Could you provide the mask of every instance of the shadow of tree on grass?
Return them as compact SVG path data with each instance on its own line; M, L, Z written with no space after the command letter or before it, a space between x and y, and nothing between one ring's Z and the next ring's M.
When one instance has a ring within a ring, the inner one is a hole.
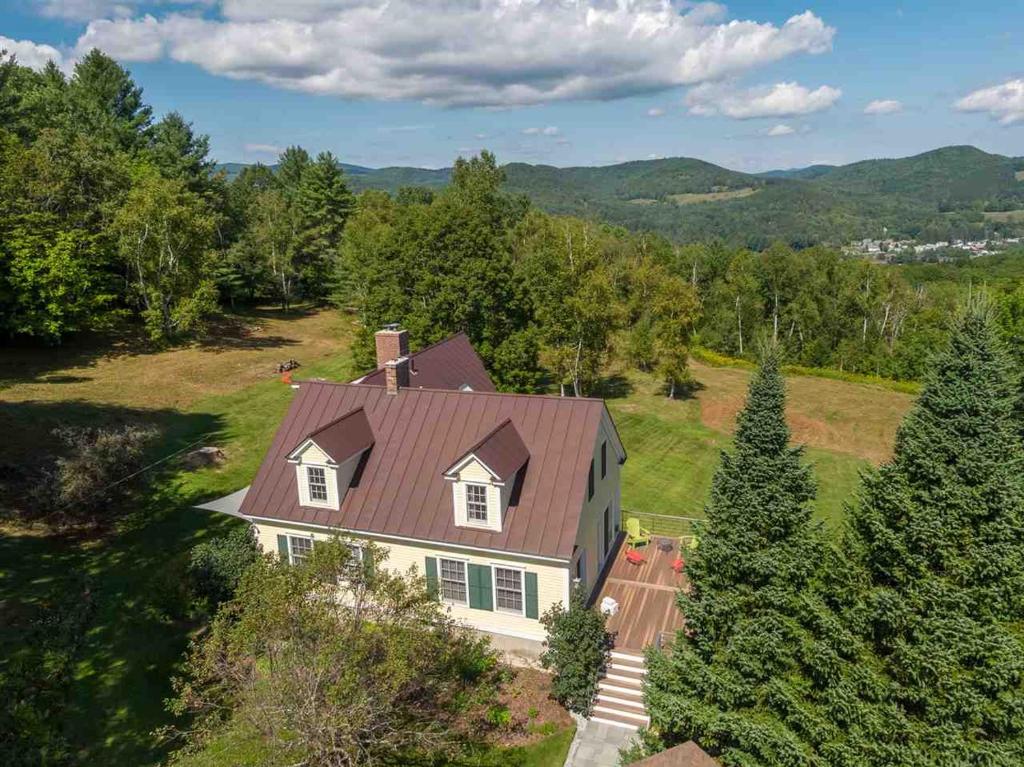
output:
M38 679L27 680L29 689L46 689L32 700L42 709L36 713L70 749L70 763L85 765L156 764L166 756L167 745L158 742L152 731L171 721L163 702L172 693L170 679L195 627L190 619L185 572L192 545L241 522L191 508L201 497L200 483L184 481L181 466L172 460L153 469L126 508L113 511L109 529L81 534L59 534L37 527L7 524L0 528L0 685L19 683L9 676L38 670ZM46 425L64 420L93 425L132 422L154 423L163 432L149 459L167 455L201 437L215 445L221 436L222 418L213 414L124 408L75 402L26 403L0 405L0 424L10 440L45 439ZM53 618L72 613L73 605L86 600L90 608L83 623L66 636L53 629ZM53 674L53 658L67 656L60 679ZM3 709L14 701L0 700L0 721L7 718Z

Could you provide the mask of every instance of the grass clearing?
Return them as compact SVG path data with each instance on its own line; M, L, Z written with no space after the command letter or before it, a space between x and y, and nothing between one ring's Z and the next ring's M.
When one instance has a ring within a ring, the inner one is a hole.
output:
M1024 209L1019 210L1003 211L988 211L983 214L986 220L1004 223L1009 222L1015 223L1020 222L1024 222Z
M667 199L679 205L688 205L723 201L748 197L756 194L759 190L752 187L745 187L740 189L703 193L685 193L668 195Z

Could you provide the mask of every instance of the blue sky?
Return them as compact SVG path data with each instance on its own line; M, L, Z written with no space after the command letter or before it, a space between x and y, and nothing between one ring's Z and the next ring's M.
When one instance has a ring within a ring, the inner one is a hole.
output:
M297 142L314 152L325 149L354 164L445 166L456 156L490 148L500 160L570 165L602 164L664 156L693 156L745 171L911 154L948 144L973 144L989 151L1024 156L1024 60L1020 32L1024 27L1024 3L907 2L734 2L726 5L660 0L236 0L0 0L0 45L16 52L23 63L36 66L53 57L70 70L76 57L93 45L108 51L130 69L158 113L177 109L210 137L214 155L219 161L271 161L277 149Z

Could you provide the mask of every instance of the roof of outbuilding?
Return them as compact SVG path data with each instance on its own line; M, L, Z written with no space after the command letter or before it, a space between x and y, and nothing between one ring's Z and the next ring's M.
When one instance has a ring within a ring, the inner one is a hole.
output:
M369 448L374 444L374 436L364 409L360 406L331 421L305 436L294 449L289 452L289 457L297 452L307 441L311 441L321 448L334 463L341 463Z
M446 475L450 474L466 459L473 456L485 466L498 479L504 482L512 478L517 471L529 460L530 454L510 418L507 418L456 460L445 472Z
M410 355L410 388L459 390L462 386L469 386L473 391L492 392L496 390L479 356L464 332L460 332ZM357 383L383 386L385 382L385 368L378 368L357 381Z
M640 761L633 763L632 767L720 767L718 762L691 740L679 745L656 754Z
M606 408L601 400L591 399L408 388L390 396L382 386L302 382L243 503L242 515L337 527L351 531L389 535L570 560L584 502L592 452ZM300 506L295 473L285 458L304 436L311 434L362 407L375 441L338 510ZM531 459L505 512L502 533L455 526L450 483L444 481L444 472L473 446L487 443L486 437L501 433L501 450L490 457L498 463L505 460L494 457L511 446L510 456L519 451L506 436L514 431ZM614 436L612 442L623 460L622 446Z

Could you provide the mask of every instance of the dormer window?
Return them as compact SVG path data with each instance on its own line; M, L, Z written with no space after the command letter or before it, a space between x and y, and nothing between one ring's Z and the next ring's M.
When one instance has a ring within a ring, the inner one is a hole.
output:
M359 407L318 428L306 436L287 456L289 462L295 464L297 486L300 505L339 509L363 455L374 445L374 437L364 408Z
M466 494L466 504L467 518L469 522L474 523L487 524L488 520L487 486L478 484L471 484L467 483L465 486Z
M327 503L329 498L325 470L323 467L308 466L307 469L307 474L309 497L311 501L316 502Z
M443 474L444 478L452 483L453 512L455 525L502 532L504 518L520 473L526 470L529 453L511 419L505 419L453 462Z

